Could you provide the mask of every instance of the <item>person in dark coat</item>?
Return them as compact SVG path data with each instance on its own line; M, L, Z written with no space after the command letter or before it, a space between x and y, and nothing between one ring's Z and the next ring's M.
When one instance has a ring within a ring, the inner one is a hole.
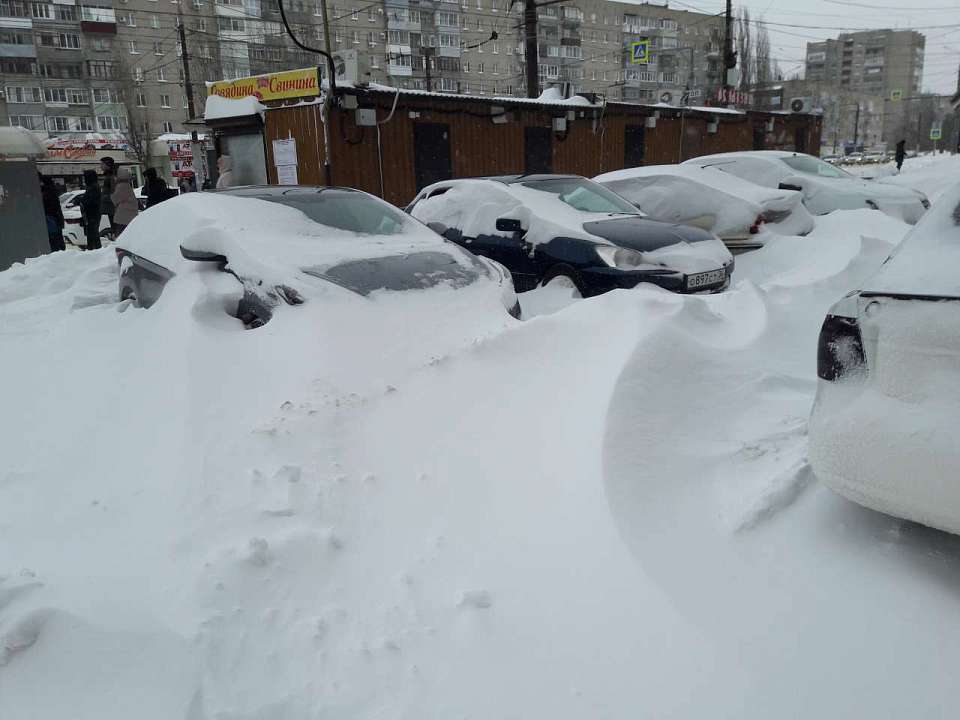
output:
M169 198L170 196L170 189L162 178L158 176L156 169L151 167L146 169L144 173L145 179L145 193L147 198L146 207L149 208Z
M65 242L63 236L63 230L65 222L57 191L50 177L40 175L41 192L51 251L65 250Z
M100 225L102 200L100 187L96 171L92 170L85 170L83 174L86 189L80 197L80 204L83 215L83 221L87 243L86 250L101 249L100 234Z
M905 158L905 141L903 139L896 143L895 158L898 173L901 169Z
M107 215L112 229L116 232L114 225L115 207L112 198L116 185L116 168L114 159L111 157L104 157L101 161L101 168L103 174L101 192L101 214Z

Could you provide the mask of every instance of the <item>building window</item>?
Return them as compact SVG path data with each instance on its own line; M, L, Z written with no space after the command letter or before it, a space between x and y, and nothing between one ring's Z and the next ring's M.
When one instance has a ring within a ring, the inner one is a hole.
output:
M121 129L119 120L116 116L98 115L97 120L98 126L101 131L116 131Z
M368 8L367 14L368 22L376 22L376 9L372 8Z
M165 133L172 133L174 129L172 121L163 121L162 126L162 131Z
M482 62L478 62L477 65L477 73L479 74L483 74L484 70L484 63Z
M52 5L40 2L34 2L31 4L32 12L32 17L38 19L52 19L54 16L54 10Z
M29 17L29 11L26 3L19 0L0 0L0 16L11 17L19 17L24 18Z
M132 41L128 41L129 54L139 54L139 52L136 41L130 40Z
M373 53L370 57L371 68L379 68L379 56Z
M164 67L159 67L156 71L156 77L157 81L162 82L166 82L165 71Z
M84 89L69 88L67 91L67 102L72 105L83 105L88 104L86 93Z
M91 77L98 78L110 78L114 77L113 63L105 61L91 61L89 64L89 69Z
M160 106L163 108L167 108L171 107L170 102L170 96L167 94L160 94Z
M438 26L457 27L458 25L457 15L455 13L445 12L438 12L436 15L436 23Z
M69 120L67 117L59 116L52 116L47 118L47 125L49 130L59 132L64 132L69 131L70 127Z
M40 87L31 87L7 86L5 89L7 103L15 104L26 103L39 103L43 102L43 94Z
M136 27L137 25L136 20L135 13L129 12L126 17L126 23L128 27Z
M142 82L144 79L144 72L142 68L138 67L134 69L134 79L138 82Z
M354 44L358 44L360 43L360 39L359 32L355 30L353 31L352 32L352 43Z
M153 44L153 51L155 55L161 56L164 54L163 47L161 42L155 41Z
M138 91L136 97L136 102L138 107L146 107L147 105L146 95L142 91Z
M63 88L44 88L44 99L46 104L51 105L67 105L67 99L66 90Z
M31 130L43 130L44 128L43 116L37 115L10 115L10 125L16 127L22 127Z

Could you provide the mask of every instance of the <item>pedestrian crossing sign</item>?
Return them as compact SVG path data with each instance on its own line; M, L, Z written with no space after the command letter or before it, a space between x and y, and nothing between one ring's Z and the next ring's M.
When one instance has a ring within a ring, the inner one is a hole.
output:
M631 43L631 63L644 65L648 64L648 59L649 41L646 37L642 39Z

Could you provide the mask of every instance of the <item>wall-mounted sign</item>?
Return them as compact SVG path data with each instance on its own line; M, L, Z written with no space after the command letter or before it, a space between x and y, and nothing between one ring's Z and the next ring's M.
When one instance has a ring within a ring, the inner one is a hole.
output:
M630 43L631 55L631 64L635 64L644 65L648 64L649 58L649 39L645 38Z
M891 91L890 100L896 102L902 100L903 93L901 89L896 89Z
M236 79L229 81L221 81L207 84L208 95L216 95L233 99L252 96L260 100L275 100L300 97L310 97L319 95L318 73L316 68L307 68Z

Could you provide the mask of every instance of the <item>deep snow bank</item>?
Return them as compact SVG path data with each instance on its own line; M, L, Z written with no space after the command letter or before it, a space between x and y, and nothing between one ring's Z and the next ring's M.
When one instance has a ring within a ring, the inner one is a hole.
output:
M935 715L955 686L957 554L954 542L857 509L812 485L804 465L804 426L812 394L815 338L824 310L880 262L906 226L867 211L818 219L818 231L806 238L782 238L738 261L738 287L724 295L682 298L651 288L611 293L520 324L505 316L495 299L449 290L358 298L335 290L281 311L261 330L244 332L218 308L221 275L199 264L173 281L148 312L114 303L115 262L109 251L55 255L0 274L1 443L0 503L0 718L110 720L132 717L196 720L501 717L769 717Z

